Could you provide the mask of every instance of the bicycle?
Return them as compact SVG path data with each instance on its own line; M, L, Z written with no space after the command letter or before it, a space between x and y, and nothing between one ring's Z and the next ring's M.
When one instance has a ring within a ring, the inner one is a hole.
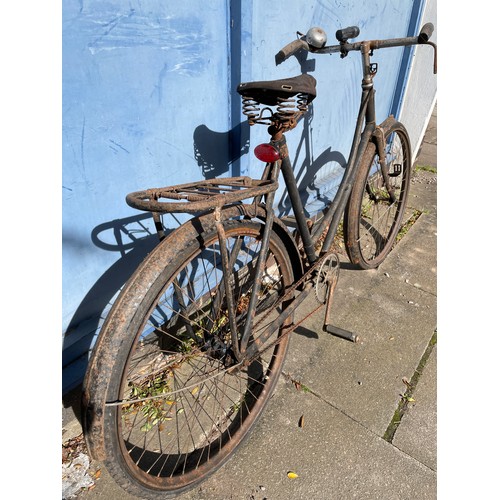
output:
M359 35L359 27L342 28L335 33L339 44L327 46L325 31L314 27L283 48L276 56L277 65L302 49L318 54L361 52L363 64L362 96L348 163L336 195L315 225L305 216L287 149L285 133L293 129L316 95L316 80L308 74L282 80L241 83L237 89L243 100L243 111L251 124L267 124L271 142L255 147L255 156L265 163L261 179L242 177L215 179L130 193L127 198L128 205L152 213L160 241L124 286L107 317L93 351L84 382L83 401L84 432L91 456L103 462L119 486L142 498L172 497L196 486L222 466L245 439L263 411L277 383L288 347L289 336L305 318L297 319L298 306L314 291L318 306L305 317L325 306L324 330L355 342L358 336L330 324L329 310L340 268L339 257L331 247L342 217L347 254L352 263L363 269L377 268L390 252L399 229L408 196L411 171L411 148L407 131L392 115L376 126L373 79L378 67L369 60L375 49L428 43L434 48L434 73L436 69L436 45L429 41L434 26L425 24L417 37L357 42L348 42ZM274 214L273 203L281 171L297 224L294 232ZM192 218L165 236L160 213L192 213Z

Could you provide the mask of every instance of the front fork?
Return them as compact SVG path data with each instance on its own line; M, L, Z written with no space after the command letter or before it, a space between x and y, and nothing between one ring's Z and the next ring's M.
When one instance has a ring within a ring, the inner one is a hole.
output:
M373 134L375 140L376 148L378 152L380 168L382 173L383 180L390 198L391 204L396 202L396 196L390 182L390 175L388 169L387 163L386 146L386 136L384 131L381 126L377 126ZM370 197L375 200L378 199L376 194L372 192L369 183L367 183L367 188L369 192ZM399 174L396 170L394 174Z

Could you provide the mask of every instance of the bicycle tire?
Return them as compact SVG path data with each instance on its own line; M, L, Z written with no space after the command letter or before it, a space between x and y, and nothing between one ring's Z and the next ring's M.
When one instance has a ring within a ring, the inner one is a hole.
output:
M380 168L379 157L376 146L373 142L369 144L363 155L358 173L356 177L344 217L344 236L347 253L352 263L362 269L370 269L377 268L384 260L392 249L402 222L407 202L411 175L411 149L408 134L404 126L400 122L395 122L386 133L386 160L388 169L390 186L394 189L395 201L391 202L389 193Z
M206 479L227 461L255 425L276 386L288 346L288 336L281 337L281 329L274 332L248 366L238 366L228 369L225 356L231 343L224 302L225 292L221 284L220 249L215 225L212 220L200 235L193 224L184 251L179 253L171 244L177 233L172 233L144 262L132 277L110 313L102 332L108 340L99 344L99 359L115 359L107 381L97 386L93 400L123 402L106 406L103 419L104 465L120 487L141 498L169 498L191 489ZM238 322L243 322L245 297L250 293L252 270L260 244L263 224L241 219L223 221L229 250L236 249L233 255L232 291L239 308ZM283 241L272 230L266 264L266 268L249 345L259 337L259 333L279 312L278 300L293 281L292 265ZM147 278L156 273L157 277L148 284ZM196 341L187 334L190 327ZM271 316L261 320L266 311Z

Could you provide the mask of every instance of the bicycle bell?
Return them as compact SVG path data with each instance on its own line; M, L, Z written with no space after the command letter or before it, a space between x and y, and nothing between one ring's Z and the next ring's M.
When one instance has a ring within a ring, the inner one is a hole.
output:
M306 34L306 42L310 45L316 48L321 48L325 45L327 41L327 37L326 33L322 28L316 27L311 27Z

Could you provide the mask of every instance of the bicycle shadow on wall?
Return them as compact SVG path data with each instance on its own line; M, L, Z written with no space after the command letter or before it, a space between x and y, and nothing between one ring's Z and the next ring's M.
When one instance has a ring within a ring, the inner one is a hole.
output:
M205 124L200 125L194 130L193 139L194 156L205 179L213 179L229 172L232 167L232 176L240 176L239 159L250 151L250 126L247 119L226 132L218 132L210 130ZM302 74L315 71L315 59L307 59L309 53L300 53L294 55L300 66ZM232 108L235 113L241 111L241 97L234 88L231 92ZM240 81L241 73L237 70L233 76L233 84ZM311 181L309 176L307 182Z
M62 367L63 403L66 408L75 404L73 395L74 389L69 392L64 389L72 385L72 380L82 380L88 364L88 354L98 333L104 318L118 293L139 265L158 243L159 239L153 228L152 217L150 213L142 213L135 216L115 220L101 224L95 227L91 234L91 241L97 247L105 251L120 253L120 258L109 267L97 280L87 293L72 316L63 338L62 357ZM72 245L73 243L63 238L63 245ZM167 229L165 233L172 231Z
M63 403L66 408L73 407L75 415L79 416L81 383L75 384L75 380L83 380L88 365L89 353L97 337L102 324L118 293L147 255L160 243L150 213L142 213L137 215L100 224L91 231L91 242L103 251L119 253L119 259L101 275L84 297L71 319L64 335L62 351ZM213 132L205 125L198 126L193 133L195 158L202 171L203 177L210 179L228 173L232 165L237 165L232 171L239 170L238 162L242 155L248 153L250 141L249 124L245 121L226 132ZM165 237L184 221L183 215L178 218L176 214L164 214L163 223ZM63 240L63 245L72 245L71 241Z
M82 380L87 368L89 352L97 336L103 320L118 293L149 252L158 244L158 237L153 229L152 216L148 213L143 213L130 217L106 222L95 227L90 235L94 245L103 251L119 253L120 257L98 278L82 300L71 318L63 340L63 390L74 380ZM205 180L224 175L240 175L239 159L250 151L250 127L246 119L226 132L214 132L204 124L197 126L193 132L194 157ZM293 165L299 184L299 188L303 201L307 200L311 191L317 190L317 200L321 197L320 189L315 183L316 175L325 164L335 161L345 167L345 160L341 154L328 148L313 160L310 136L310 129L313 113L311 109L304 120L301 137L294 156L303 155L302 163ZM296 55L303 73L314 71L315 60L307 60L307 55ZM63 402L66 407L75 406L74 391L63 393ZM172 219L164 224L166 235L180 224ZM233 104L241 109L241 97L234 91L230 94ZM280 212L289 210L288 198L283 197L278 204ZM71 365L72 374L64 369ZM64 245L72 245L70 241Z
M292 168L298 181L297 185L302 204L306 207L307 202L312 198L312 202L317 203L322 203L326 206L331 200L333 190L337 188L340 181L341 175L336 175L336 184L326 192L323 189L322 183L318 182L318 174L322 168L329 164L337 164L341 169L345 169L347 165L347 161L343 154L339 151L332 151L330 146L322 152L317 157L313 158L311 139L311 125L314 118L314 105L310 104L308 112L299 119L299 123L303 122L302 133L295 152L291 157L293 159ZM291 202L285 191L278 203L279 216L288 215L291 211ZM304 158L298 168L298 161L304 148Z

